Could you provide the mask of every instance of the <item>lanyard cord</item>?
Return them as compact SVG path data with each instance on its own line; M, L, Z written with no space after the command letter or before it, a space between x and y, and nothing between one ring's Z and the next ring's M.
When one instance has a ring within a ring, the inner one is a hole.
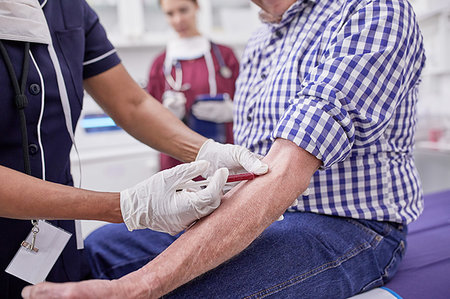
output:
M31 171L30 160L28 150L28 137L27 132L25 111L24 110L28 103L25 93L26 82L28 77L30 56L29 57L30 43L25 41L24 50L24 56L22 70L22 75L21 79L20 86L17 78L10 58L1 40L0 42L0 51L2 55L6 65L15 93L15 103L17 108L19 112L21 127L22 139L22 146L24 162L24 169L26 174L31 175Z
M230 79L232 76L232 72L231 70L226 64L223 57L217 44L213 43L211 43L215 56L218 61L219 65L219 72L222 77L226 79Z
M211 42L211 45L216 58L218 61L220 67L226 67L226 65L223 57L220 51L220 50L216 44Z
M24 110L28 103L27 98L25 94L26 83L29 71L29 67L30 57L29 53L30 47L30 43L25 41L24 48L24 56L22 68L22 75L21 79L20 86L16 75L10 58L4 46L2 41L0 39L0 51L3 57L5 63L15 92L15 96L14 98L16 106L19 111L20 121L21 125L22 141L22 147L24 162L24 169L26 174L31 175L31 171L30 160L28 149L28 137L27 132L25 111ZM35 234L40 230L37 226L38 223L37 220L30 220L35 230Z

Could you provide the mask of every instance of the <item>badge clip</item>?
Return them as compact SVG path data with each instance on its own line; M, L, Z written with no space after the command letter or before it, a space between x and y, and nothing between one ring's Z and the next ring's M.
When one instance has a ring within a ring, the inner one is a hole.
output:
M36 236L39 232L39 228L37 224L37 221L32 221L33 225L33 227L31 231L33 234L31 243L30 243L25 240L21 243L21 246L30 251L37 253L39 250L36 246L35 248Z

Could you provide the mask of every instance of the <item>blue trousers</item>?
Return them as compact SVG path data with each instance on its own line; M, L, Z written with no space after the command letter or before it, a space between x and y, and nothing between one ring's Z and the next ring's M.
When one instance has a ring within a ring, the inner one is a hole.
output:
M346 298L369 289L383 285L395 274L405 252L407 228L400 224L327 216L311 213L287 212L283 221L277 221L270 226L247 248L241 253L225 263L171 292L164 298L260 298L264 297L279 298ZM159 254L178 237L148 230L129 232L123 224L111 224L100 228L89 236L86 241L86 252L95 278L108 279L118 278L143 266Z

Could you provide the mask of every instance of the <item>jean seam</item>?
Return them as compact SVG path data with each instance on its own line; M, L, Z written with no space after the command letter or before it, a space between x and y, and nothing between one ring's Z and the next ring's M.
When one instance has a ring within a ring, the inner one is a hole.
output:
M357 221L352 219L345 219L345 221L354 225L361 229L367 233L373 238L370 243L371 247L376 248L378 245L384 238L382 235L375 231L363 225Z
M399 251L401 252L404 247L404 243L402 239L399 244L393 253L392 258L384 269L382 276L383 278L387 279L389 276L389 272L392 265L396 260L397 258L397 256L396 256Z
M313 269L305 273L273 286L269 288L250 295L244 297L245 299L254 298L263 298L273 294L294 285L329 269L338 267L343 263L348 260L355 256L361 252L371 247L370 243L364 242L343 255L339 257L335 260L324 264Z
M365 285L358 294L365 292L372 289L376 287L380 287L384 285L383 278L382 276L381 276L377 278Z
M396 254L404 249L404 242L402 239L399 244L392 254L392 257L387 265L384 267L383 272L380 276L367 284L362 288L360 293L371 289L377 286L383 286L385 283L385 279L389 279L389 272L392 265L396 260L397 259Z

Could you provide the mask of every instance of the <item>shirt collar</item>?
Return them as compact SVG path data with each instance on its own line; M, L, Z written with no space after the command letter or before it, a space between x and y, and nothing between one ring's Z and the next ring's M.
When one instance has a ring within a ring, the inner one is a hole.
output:
M313 5L317 3L318 0L298 0L290 6L283 14L281 21L279 23L267 24L275 30L286 25L292 21L292 20L297 14L299 12L309 5Z

